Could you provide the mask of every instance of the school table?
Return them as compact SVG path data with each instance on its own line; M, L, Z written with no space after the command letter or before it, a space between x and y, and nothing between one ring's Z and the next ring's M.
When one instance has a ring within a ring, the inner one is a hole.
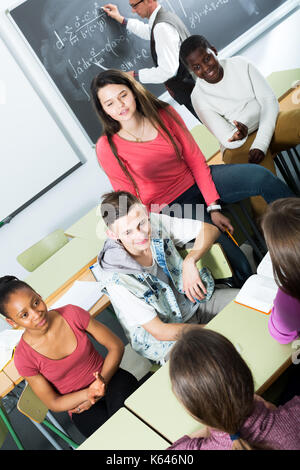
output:
M170 445L168 441L165 440L152 430L132 413L123 407L120 409L107 421L78 447L77 450L157 450L164 450Z
M290 364L293 351L292 344L282 345L276 342L270 335L267 328L268 316L249 308L231 302L213 319L205 327L221 333L232 342L252 371L256 393L261 394ZM172 443L185 434L189 434L199 428L200 424L189 415L173 394L169 377L169 364L166 363L125 401L125 406L165 438Z

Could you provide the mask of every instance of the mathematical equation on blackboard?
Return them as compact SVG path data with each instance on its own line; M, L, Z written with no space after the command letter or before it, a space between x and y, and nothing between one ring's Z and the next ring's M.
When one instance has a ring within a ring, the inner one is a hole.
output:
M55 48L51 47L51 51L56 50L57 54L64 57L65 65L70 76L77 82L79 87L87 100L91 100L84 77L91 67L97 65L99 68L98 72L112 68L117 68L125 72L138 69L146 65L145 61L149 60L150 56L149 50L145 48L139 48L138 52L135 48L130 48L130 33L122 33L116 36L112 36L111 29L113 22L100 7L99 3L95 2L92 9L88 9L77 15L65 25L54 28L52 38ZM124 54L124 46L126 46L126 54ZM119 26L118 31L124 28Z
M222 7L234 1L240 1L238 0L217 0L205 3L199 10L195 9L194 11L188 11L188 8L186 6L186 2L179 0L175 1L163 0L160 2L162 6L168 10L172 11L176 14L178 14L182 17L187 20L190 28L194 30L203 18L214 13ZM248 0L241 0L247 4Z

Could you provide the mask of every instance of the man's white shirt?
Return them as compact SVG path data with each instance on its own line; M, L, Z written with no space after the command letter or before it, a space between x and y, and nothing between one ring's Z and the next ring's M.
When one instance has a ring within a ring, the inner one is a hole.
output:
M152 83L156 84L163 83L174 76L175 76L179 67L179 62L180 40L179 34L175 28L169 24L162 22L155 25L153 32L158 63L157 67L140 69L138 72L140 83ZM129 18L127 24L127 30L132 33L146 40L151 40L151 30L157 14L162 5L159 5L154 11L150 17L148 23L144 23L140 20Z

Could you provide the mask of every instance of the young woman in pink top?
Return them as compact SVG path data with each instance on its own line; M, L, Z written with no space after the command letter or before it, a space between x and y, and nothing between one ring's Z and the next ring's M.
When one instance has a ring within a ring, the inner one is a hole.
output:
M278 408L254 394L254 383L250 369L229 340L220 334L206 328L195 327L185 330L172 349L170 359L170 375L173 392L189 413L204 426L190 436L186 435L175 442L169 449L176 450L265 450L269 449L300 450L300 396L295 396L288 402Z
M78 307L71 305L48 311L46 305L41 298L29 285L13 276L0 277L0 311L11 326L25 328L24 333L15 351L14 359L17 370L28 382L34 392L50 410L57 412L68 411L77 427L84 436L89 436L123 405L124 401L137 387L137 380L129 373L119 368L124 349L122 341L103 325L90 317L89 313ZM87 332L107 349L105 360L96 350L88 337Z
M219 239L235 272L237 279L237 285L241 285L252 273L249 263L241 251L225 233L226 228L232 234L233 228L229 220L221 212L220 200L229 203L239 201L254 195L262 195L268 203L280 197L287 197L293 195L286 185L264 168L249 164L246 173L244 165L213 165L209 167L201 151L179 115L172 107L158 99L127 74L116 70L109 70L99 74L92 82L91 90L94 106L103 126L103 134L97 143L96 150L99 163L109 178L114 190L125 190L135 195L153 212L164 212L178 217L201 218L207 222L215 224L222 232Z

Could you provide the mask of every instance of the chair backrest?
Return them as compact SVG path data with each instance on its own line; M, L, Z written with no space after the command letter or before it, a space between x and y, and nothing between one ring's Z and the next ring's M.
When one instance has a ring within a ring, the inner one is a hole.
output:
M49 409L44 404L35 394L32 390L30 386L27 384L24 389L18 401L17 406L18 410L23 414L34 421L41 424L44 420Z
M53 232L18 255L17 260L27 271L32 272L61 248L68 242L68 238L61 229L58 229Z
M220 150L220 145L218 141L214 135L203 125L198 124L193 128L190 131L194 139L203 152L205 147L204 157L208 160Z
M220 244L215 242L210 249L197 263L198 270L203 267L207 267L211 272L215 280L216 279L226 279L232 277L233 272ZM190 250L182 249L184 250L178 250L183 258L187 255Z
M8 430L4 422L1 418L1 415L0 418L0 448L1 448L6 438L8 431ZM0 404L1 412L3 412L6 416L6 413L0 399Z

